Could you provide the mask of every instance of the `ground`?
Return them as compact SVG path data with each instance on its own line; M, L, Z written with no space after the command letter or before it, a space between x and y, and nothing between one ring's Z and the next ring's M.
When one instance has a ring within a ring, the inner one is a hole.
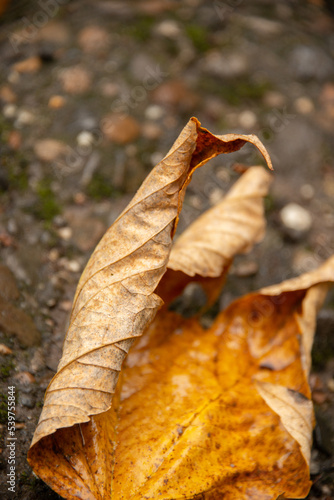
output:
M275 170L273 187L266 201L268 228L263 242L248 255L237 259L217 310L239 295L313 269L334 253L334 18L322 0L276 2L272 0L209 2L199 0L77 1L26 2L12 0L0 18L0 253L0 328L1 360L0 385L1 449L5 443L8 387L16 386L16 494L6 489L7 457L3 452L0 465L3 492L0 497L27 500L60 498L33 475L25 459L42 406L44 392L57 367L76 284L91 252L106 229L126 205L149 171L166 153L189 118L195 115L212 133L257 133L270 152ZM331 292L319 317L313 357L312 387L317 419L316 436L312 458L312 477L315 482L308 499L333 499L334 407L334 296ZM217 159L196 173L187 195L179 230L221 197L238 175L232 163L258 164L263 161L250 146L240 153ZM303 209L290 229L287 219L297 213L291 202Z

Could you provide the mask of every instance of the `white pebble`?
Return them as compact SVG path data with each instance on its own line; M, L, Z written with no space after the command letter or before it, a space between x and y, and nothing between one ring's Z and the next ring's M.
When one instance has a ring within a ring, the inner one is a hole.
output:
M164 115L164 111L163 108L157 105L151 105L150 107L149 105L145 111L145 117L150 120L156 120L160 119Z
M84 146L82 147L88 146L92 144L94 140L94 138L93 134L88 131L83 131L79 133L76 139L79 146Z
M71 228L69 227L63 227L58 229L58 234L60 237L62 239L66 241L70 239L72 236L73 232Z
M218 188L214 188L210 193L209 197L210 205L214 205L221 201L224 195L224 193L221 188L216 187Z
M240 126L244 128L249 129L253 128L256 124L257 123L257 119L255 113L249 110L244 110L246 111L241 112L239 116L239 122Z
M304 232L308 231L311 227L312 223L312 218L309 212L301 206L294 203L290 203L283 208L280 213L281 220L285 227L289 229L293 229L300 232Z
M72 260L70 261L68 261L67 264L66 268L71 272L79 272L81 268L80 263L78 261Z
M294 103L295 108L297 112L304 115L309 114L314 111L314 105L312 101L307 97L302 96L302 97L297 98Z
M35 116L29 111L25 110L21 110L18 114L15 123L15 125L19 128L25 125L29 125L35 122Z
M180 34L180 29L177 23L173 20L166 20L159 23L155 29L155 32L160 35L170 38L177 38Z
M16 116L17 111L17 107L13 104L6 104L3 109L3 113L4 117L8 118L12 118Z

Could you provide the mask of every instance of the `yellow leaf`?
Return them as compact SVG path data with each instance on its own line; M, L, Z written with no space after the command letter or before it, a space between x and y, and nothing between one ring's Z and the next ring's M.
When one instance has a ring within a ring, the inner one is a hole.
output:
M157 499L167 500L202 498L206 500L276 498L280 495L291 498L304 498L310 489L309 462L313 420L313 412L308 383L308 366L305 362L310 354L309 327L314 321L328 282L334 280L334 257L316 271L246 296L236 301L221 313L208 331L203 330L196 320L188 320L168 311L159 312L147 333L129 354L123 374L117 441L114 493L117 499Z

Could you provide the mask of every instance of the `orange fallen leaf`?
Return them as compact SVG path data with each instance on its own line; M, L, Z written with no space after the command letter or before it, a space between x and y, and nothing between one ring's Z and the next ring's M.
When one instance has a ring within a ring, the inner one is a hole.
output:
M316 311L323 300L328 282L334 281L334 257L317 271L241 298L220 314L211 328L205 332L196 320L186 320L164 309L155 315L162 303L155 290L170 291L175 285L175 273L188 279L214 280L212 294L216 293L235 253L247 250L263 232L262 198L268 184L268 175L258 168L249 170L218 210L204 216L179 240L171 254L171 246L186 188L194 170L218 154L235 151L248 142L255 144L271 166L267 153L256 137L235 135L215 136L201 127L196 119L191 119L166 157L155 167L131 202L102 239L88 263L77 288L71 318L58 371L47 390L44 407L29 453L29 461L36 473L64 498L100 499L105 498L138 500L142 498L181 499L203 499L276 498L280 495L303 498L310 488L308 467L313 419L308 377ZM118 376L127 353L136 339L119 382ZM211 230L206 230L206 223L213 224Z
M313 410L308 382L311 350L317 312L326 294L329 282L334 282L334 256L320 268L297 278L266 288L237 300L219 315L212 327L205 332L195 319L188 320L165 310L160 311L146 333L131 350L125 364L120 392L120 402L114 477L114 494L116 499L194 499L217 500L222 498L230 500L247 499L305 498L310 488L309 465L313 423Z

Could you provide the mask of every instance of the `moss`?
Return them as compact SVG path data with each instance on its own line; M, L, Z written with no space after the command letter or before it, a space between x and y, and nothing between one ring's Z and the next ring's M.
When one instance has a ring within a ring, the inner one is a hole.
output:
M249 79L240 79L223 82L217 78L208 78L202 80L200 84L200 90L213 94L229 103L230 105L235 106L241 105L245 101L258 101L264 96L267 91L272 89L272 84L268 81L262 81L260 82Z
M12 128L8 122L0 115L0 142L3 146L0 161L0 191L6 191L9 189L15 189L22 190L28 188L28 176L27 172L28 162L27 160L20 151L12 151L8 145L9 136L12 130Z
M40 181L38 185L36 190L38 197L38 201L36 205L33 209L33 213L38 217L44 221L49 222L57 215L61 213L61 208L57 201L55 196L51 188L49 180L43 179L45 180Z
M8 174L10 186L12 188L20 190L24 190L28 188L28 175L27 170L28 163L25 158L16 157L17 161L15 164L13 163L9 165ZM15 162L15 157L14 160Z
M254 100L258 100L262 98L267 91L271 88L271 84L268 82L254 82L250 80L238 80L228 84L224 84L221 89L221 93L224 98L229 104L234 105L238 105L242 103L245 99Z
M124 29L124 33L136 39L141 42L144 42L150 39L151 35L152 28L155 22L154 18L150 16L144 16L139 18L136 22L132 24L128 24Z
M7 401L7 397L5 394L1 393L0 394L0 424L5 425L7 425L8 410Z
M264 205L266 214L270 213L274 210L275 206L275 204L273 196L270 194L268 194L264 199Z
M90 197L96 200L100 200L104 198L109 198L115 195L116 191L110 183L104 176L99 173L95 173L91 181L88 185L86 189L86 194Z
M20 487L24 486L28 486L31 490L35 491L36 487L40 484L40 479L33 474L29 471L24 471L20 474L19 479L19 485Z
M11 372L15 367L13 361L10 359L5 359L7 360L3 363L2 364L0 370L0 375L2 379L2 380L6 380L9 376Z
M198 52L203 52L207 51L210 47L210 43L208 41L207 31L201 26L196 24L190 24L185 27L185 30L188 37L192 42L195 48Z

